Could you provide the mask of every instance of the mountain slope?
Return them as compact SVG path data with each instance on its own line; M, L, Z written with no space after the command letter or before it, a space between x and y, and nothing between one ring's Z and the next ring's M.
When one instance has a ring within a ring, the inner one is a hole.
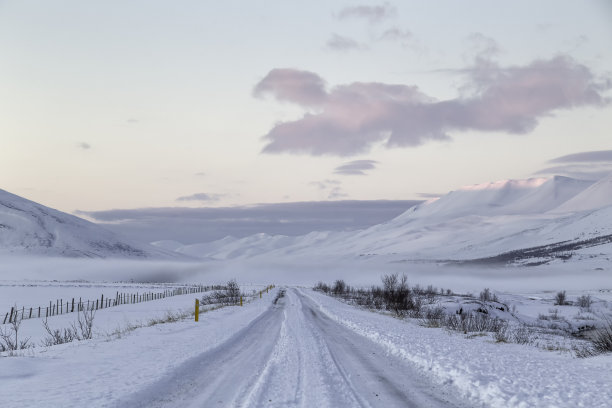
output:
M82 257L103 258L180 259L185 257L175 252L161 249L145 244L134 243L115 234L95 224L72 215L61 212L34 202L0 189L0 254L61 256L70 257Z
M601 245L608 241L597 238L612 234L612 206L605 204L612 204L612 182L594 182L556 176L548 179L509 180L466 187L450 193L438 199L413 207L394 219L363 230L344 232L315 232L299 237L274 236L259 234L237 240L223 240L176 249L194 256L221 259L248 258L303 258L332 259L381 256L389 260L398 259L443 260L465 260L494 257L507 252L528 248L549 247L559 252L559 248L585 248L584 242ZM543 254L542 250L533 250L526 254Z

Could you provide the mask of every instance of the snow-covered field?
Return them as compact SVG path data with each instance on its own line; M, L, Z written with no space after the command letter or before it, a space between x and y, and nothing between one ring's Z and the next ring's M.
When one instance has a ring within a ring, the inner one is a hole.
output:
M322 407L393 406L606 407L611 399L612 354L578 359L580 348L590 344L585 338L612 318L612 223L612 178L588 182L559 177L492 183L463 188L434 201L413 208L394 219L361 231L317 232L298 237L258 235L187 246L167 240L129 252L121 239L91 224L4 193L4 208L0 213L4 250L0 264L0 320L14 306L22 310L69 300L115 299L118 293L164 293L186 286L223 284L233 277L250 296L271 283L278 287L267 294L247 298L244 306L204 307L199 323L192 322L195 299L201 294L180 295L97 310L93 326L93 339L43 347L47 333L40 318L23 320L19 332L20 339L30 338L30 348L0 354L0 407L75 406L280 406ZM499 342L492 333L466 333L426 327L422 320L411 318L398 319L385 312L368 310L310 290L315 283L342 279L354 287L380 286L382 274L406 274L409 284L449 289L454 293L435 302L450 314L479 305L473 300L487 287L505 306L490 313L534 330L535 340L524 344ZM76 323L76 312L48 318L49 327L62 330ZM555 296L564 290L570 305L555 305ZM578 307L577 298L590 295L590 307ZM69 256L105 257L109 259L65 258ZM126 257L145 259L115 259L113 253ZM10 325L0 325L3 334L10 330ZM21 218L28 228L17 230Z
M58 406L66 407L147 406L300 406L304 407L387 406L606 407L611 397L612 355L578 359L565 349L550 350L524 345L497 343L489 336L469 336L436 328L425 328L412 319L400 319L351 306L307 288L277 288L260 297L254 296L243 307L231 306L203 313L197 323L189 316L177 322L152 325L146 324L153 318L192 309L195 296L188 295L97 311L94 339L49 347L38 347L19 352L13 357L0 358L0 399L3 407ZM516 312L531 315L549 307L552 294L526 295L500 295L504 301L518 305ZM68 322L66 315L51 319L58 327ZM595 300L601 305L611 298L608 291ZM568 309L564 313L571 316L576 310ZM277 300L280 289L286 294Z

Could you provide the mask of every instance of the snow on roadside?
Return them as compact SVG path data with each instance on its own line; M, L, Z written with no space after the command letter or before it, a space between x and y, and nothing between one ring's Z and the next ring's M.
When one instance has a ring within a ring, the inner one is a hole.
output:
M274 299L275 289L261 299L256 299L240 307L227 307L202 314L197 324L190 319L171 324L164 324L140 328L117 337L113 336L99 337L89 341L75 342L46 348L39 347L25 351L18 357L0 358L0 399L2 408L47 406L76 407L101 407L112 406L115 401L152 383L193 356L214 348L233 335L266 310ZM194 301L195 296L191 296L190 303Z
M479 405L504 407L608 407L612 397L612 355L606 355L585 359L577 359L566 353L549 352L515 344L497 344L489 336L466 339L464 335L448 332L442 329L427 328L405 321L354 307L317 292L306 293L319 305L321 312L354 331L380 344L390 353L412 362L434 381L443 384L453 384L462 396Z

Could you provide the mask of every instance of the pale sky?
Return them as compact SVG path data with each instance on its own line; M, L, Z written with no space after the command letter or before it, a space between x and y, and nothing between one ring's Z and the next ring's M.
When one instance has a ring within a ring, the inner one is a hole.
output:
M413 200L453 190L463 185L554 173L596 177L612 168L612 105L612 1L406 1L384 2L346 1L166 1L0 0L0 188L66 212L165 207L222 207L259 203L338 200ZM570 154L603 151L596 160L592 154L559 159Z

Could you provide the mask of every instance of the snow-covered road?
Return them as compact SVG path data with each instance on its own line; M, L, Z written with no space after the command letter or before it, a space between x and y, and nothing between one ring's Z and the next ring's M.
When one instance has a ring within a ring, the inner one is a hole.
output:
M415 321L361 309L312 290L291 287L275 304L274 298L282 289L276 288L260 297L251 298L241 307L225 307L203 313L197 323L190 319L165 324L147 325L146 316L156 316L164 310L181 310L194 299L174 297L155 302L104 309L100 314L96 334L92 340L28 349L13 357L0 357L0 407L218 407L432 407L465 406L492 407L610 407L611 354L579 360L562 349L550 351L531 346L497 342L488 335L468 336L435 328L422 327ZM110 321L113 316L116 325L127 319L115 332ZM125 314L122 308L134 309L134 313ZM54 321L54 327L62 327L61 321Z
M467 406L454 397L441 393L440 389L427 381L405 361L387 353L377 344L337 323L319 311L318 305L304 292L293 288L286 291L285 296L240 331L218 346L192 358L153 384L118 402L118 407L200 407L204 406L267 407L384 407L442 407Z

